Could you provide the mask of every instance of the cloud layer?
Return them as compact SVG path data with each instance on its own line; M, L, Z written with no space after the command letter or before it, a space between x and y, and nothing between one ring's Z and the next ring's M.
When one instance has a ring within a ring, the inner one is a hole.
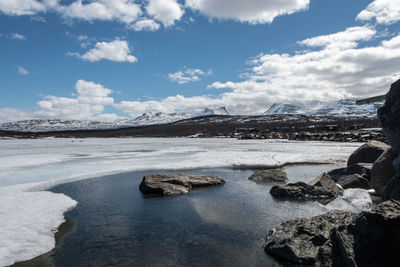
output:
M140 2L132 0L105 0L89 1L75 0L69 3L59 0L4 0L0 2L0 12L5 14L14 16L27 15L36 15L41 13L50 12L56 13L66 20L98 21L116 21L126 25L128 29L139 30L149 30L153 31L159 29L159 22L166 27L170 27L180 20L184 14L186 9L190 9L212 18L225 19L230 19L253 24L266 23L271 23L277 16L291 14L308 8L310 0L250 0L246 1L238 0L186 0L184 4L180 4L178 0L149 0Z

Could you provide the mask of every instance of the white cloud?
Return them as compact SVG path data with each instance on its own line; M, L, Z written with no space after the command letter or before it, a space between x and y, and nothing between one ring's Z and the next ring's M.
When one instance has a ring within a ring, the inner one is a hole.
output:
M249 0L245 1L241 0L186 0L186 4L187 6L204 14L212 17L224 19L232 19L244 22L248 22L253 24L262 23L271 23L275 17L282 15L291 14L298 11L307 9L309 5L310 0Z
M178 0L149 0L147 5L146 8L147 13L151 16L152 16L157 20L162 22L165 26L169 26L173 25L176 20L180 20L180 19L184 13L184 11L181 6L177 1Z
M82 0L78 0L68 5L63 6L61 5L54 5L55 9L59 12L66 18L86 20L86 21L101 20L109 21L113 20L123 22L121 23L129 24L135 21L141 13L140 5L136 4L133 0L100 0L86 3L82 3Z
M43 12L46 11L46 7L42 2L35 0L1 0L0 3L0 12L2 12L7 15L33 15L39 12Z
M30 72L21 66L17 66L17 69L18 73L22 74L23 75L28 75L29 73Z
M34 113L36 117L45 118L75 119L83 119L88 120L93 119L104 111L104 107L107 106L113 105L114 99L108 96L113 92L109 89L104 87L103 85L82 80L78 80L75 85L77 93L75 97L59 97L50 95L45 97L45 99L38 102L37 104L38 110Z
M400 21L400 0L375 0L368 5L366 9L362 11L357 15L357 19L366 21L375 18L378 24L391 24Z
M17 33L12 33L11 35L10 33L10 37L11 39L20 40L26 40L26 37L24 35Z
M200 76L211 75L213 71L209 70L208 72L205 72L200 69L195 69L189 68L182 71L179 71L174 73L168 74L168 79L172 81L176 82L179 84L185 84L189 82L199 81L200 80Z
M326 35L309 38L297 43L311 47L339 48L352 48L357 47L359 41L367 41L372 39L376 35L376 30L369 26L362 26L358 27L354 27L348 28L344 31L333 34Z
M0 108L0 122L7 122L23 120L33 119L34 117L32 113L27 111L11 108Z
M155 31L159 29L160 27L160 25L153 20L151 19L143 19L136 22L128 28L135 30L136 31Z
M76 52L68 52L67 55L71 56L75 56L84 60L92 62L97 62L103 60L107 60L119 62L130 62L132 63L137 61L136 57L130 54L131 52L127 41L117 39L113 41L109 42L97 42L94 48L82 55Z

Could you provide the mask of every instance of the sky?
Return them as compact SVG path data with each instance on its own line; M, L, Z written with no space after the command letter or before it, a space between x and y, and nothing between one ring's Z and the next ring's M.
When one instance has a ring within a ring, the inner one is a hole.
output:
M261 114L274 103L305 103L313 101L330 101L361 98L386 93L392 83L400 78L400 0L217 0L18 0L0 0L0 122L34 119L98 120L107 121L137 117L145 112L195 112L205 108L226 107L230 114Z

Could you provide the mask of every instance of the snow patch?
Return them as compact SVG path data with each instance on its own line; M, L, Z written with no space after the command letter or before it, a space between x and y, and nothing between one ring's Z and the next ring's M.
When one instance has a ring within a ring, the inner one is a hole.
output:
M326 205L326 208L330 210L334 209L347 211L357 213L364 211L371 211L372 207L372 200L370 195L368 191L364 189L355 188L352 188L344 190L343 195L338 197L338 198Z
M0 266L8 266L13 264L18 261L23 261L31 259L47 252L55 247L54 235L58 228L64 221L64 213L75 207L77 202L62 194L57 194L49 192L28 192L33 185L27 184L8 187L0 187L0 219L1 223L0 232Z

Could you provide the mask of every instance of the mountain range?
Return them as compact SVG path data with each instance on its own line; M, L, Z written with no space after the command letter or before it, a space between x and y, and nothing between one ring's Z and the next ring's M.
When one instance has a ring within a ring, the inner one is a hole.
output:
M79 120L71 120L49 119L45 120L39 119L10 122L0 124L0 130L15 131L37 132L46 131L80 130L97 129L111 129L129 127L170 123L195 117L218 115L230 116L225 106L216 109L204 108L202 111L188 112L164 113L160 112L147 112L133 119L123 119L110 122ZM355 104L355 100L341 100L332 102L314 102L298 104L276 103L272 104L262 115L289 115L296 114L309 116L332 117L361 116L375 116L378 109L383 103L376 103L359 106Z

